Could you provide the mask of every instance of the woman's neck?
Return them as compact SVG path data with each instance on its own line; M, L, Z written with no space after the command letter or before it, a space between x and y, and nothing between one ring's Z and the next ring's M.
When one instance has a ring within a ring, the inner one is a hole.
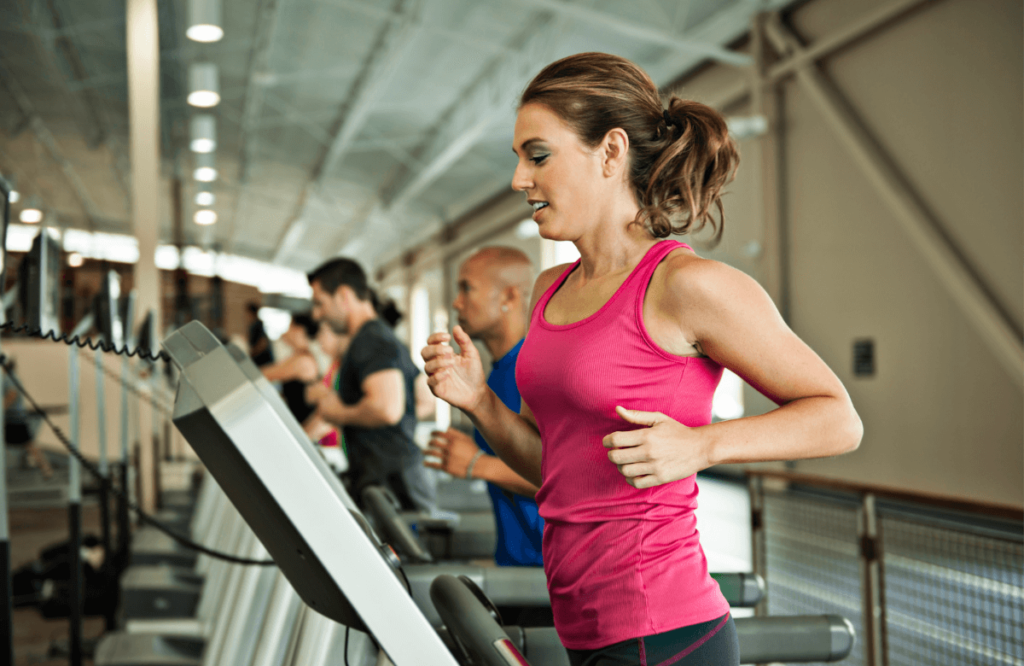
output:
M606 222L599 224L578 239L574 243L581 256L581 271L578 279L585 283L592 280L633 268L656 241L644 226L633 224L639 208L633 203L630 211L627 206L619 213L613 216L609 216Z

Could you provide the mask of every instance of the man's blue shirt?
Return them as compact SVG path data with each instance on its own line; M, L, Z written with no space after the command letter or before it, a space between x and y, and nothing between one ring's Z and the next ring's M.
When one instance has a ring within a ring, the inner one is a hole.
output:
M492 483L487 483L495 514L497 534L496 563L500 566L542 566L542 536L544 523L538 512L538 506L533 499L509 492ZM508 408L518 413L520 409L521 399L516 383L515 370L517 357L523 344L522 340L506 354L494 363L487 382L489 386ZM495 455L478 431L473 434L477 445L488 454Z

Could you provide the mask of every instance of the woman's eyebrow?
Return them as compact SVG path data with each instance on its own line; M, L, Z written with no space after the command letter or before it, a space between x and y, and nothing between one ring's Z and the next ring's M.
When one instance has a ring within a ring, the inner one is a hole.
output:
M522 142L519 149L520 150L524 151L535 144L543 143L543 140L539 138L532 138ZM518 152L514 146L513 148L513 152L518 155Z

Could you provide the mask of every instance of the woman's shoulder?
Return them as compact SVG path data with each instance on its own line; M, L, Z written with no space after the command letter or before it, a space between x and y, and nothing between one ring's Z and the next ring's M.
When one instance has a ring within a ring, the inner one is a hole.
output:
M565 263L546 269L540 273L535 282L531 299L531 311L543 295L573 263Z
M701 307L727 299L743 296L753 290L761 291L760 287L755 280L742 271L720 261L704 258L687 248L681 247L671 252L659 268L660 278L657 282L661 289L662 302L676 310L681 307Z

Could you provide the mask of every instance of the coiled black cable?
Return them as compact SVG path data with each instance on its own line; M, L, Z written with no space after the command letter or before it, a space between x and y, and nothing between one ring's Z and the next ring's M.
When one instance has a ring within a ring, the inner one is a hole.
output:
M141 520L162 532L186 548L200 552L214 558L237 564L265 566L276 565L273 560L256 560L244 558L214 550L180 535L146 512L129 498L124 492L113 484L110 479L102 474L95 465L86 459L56 424L50 418L27 391L12 371L10 358L0 352L0 365L13 385L25 398L33 410L50 428L61 443L73 457L105 487L117 497L125 501L128 507L137 514Z
M172 360L168 354L161 350L156 352L138 347L129 350L127 344L119 348L112 343L105 340L95 341L89 336L71 336L51 330L44 333L40 328L27 325L16 325L9 320L0 325L0 331L8 331L12 333L24 333L32 337L57 342L62 342L70 347L76 345L80 348L88 348L94 351L101 350L106 353L113 353L123 356L134 357L153 362L160 360L167 362Z

